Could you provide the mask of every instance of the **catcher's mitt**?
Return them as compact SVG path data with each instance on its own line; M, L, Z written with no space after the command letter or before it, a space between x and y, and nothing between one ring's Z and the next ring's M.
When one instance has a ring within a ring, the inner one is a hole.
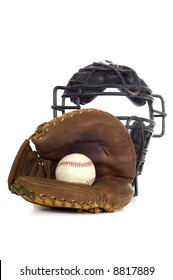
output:
M121 208L128 204L134 195L134 191L131 185L135 175L135 153L133 144L129 133L120 120L109 113L94 109L81 109L67 113L44 124L38 127L35 133L27 140L22 145L15 159L10 172L8 181L10 192L20 195L27 201L45 206L64 208L70 208L92 212L106 211L111 212ZM72 153L81 153L89 157L94 163L96 170L96 179L93 185L70 183L56 180L55 175L55 170L58 163L63 157ZM30 141L34 142L35 148L34 151L30 145Z

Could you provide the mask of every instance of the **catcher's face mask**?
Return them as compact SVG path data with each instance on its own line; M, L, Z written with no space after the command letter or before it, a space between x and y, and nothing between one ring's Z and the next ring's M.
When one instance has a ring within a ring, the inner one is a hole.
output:
M142 172L149 143L151 137L162 137L165 132L165 117L166 117L164 101L161 95L152 94L151 90L142 79L140 79L134 70L128 67L114 64L109 61L102 62L94 63L83 68L73 75L67 86L56 86L53 91L53 116L57 118L57 111L59 111L63 114L68 110L81 109L81 105L84 105L92 101L99 96L117 96L126 97L136 106L147 106L149 114L148 114L147 118L139 117L135 115L131 116L115 116L122 121L131 136L136 153L136 175L133 184L136 196L138 193L138 187L137 178ZM64 91L61 96L61 105L57 104L58 95L60 91ZM160 108L155 110L154 103L159 104ZM66 105L67 100L75 104L73 105ZM157 125L157 133L153 133ZM115 88L115 92L111 90Z

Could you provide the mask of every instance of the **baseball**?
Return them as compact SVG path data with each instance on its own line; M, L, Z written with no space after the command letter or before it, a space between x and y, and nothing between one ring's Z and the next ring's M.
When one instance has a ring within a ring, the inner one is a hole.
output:
M95 167L91 159L86 156L82 154L77 153L73 153L68 155L61 159L59 163L57 165L55 172L55 176L57 180L59 180L74 183L81 183L85 184L92 185L94 181L96 176L96 172Z

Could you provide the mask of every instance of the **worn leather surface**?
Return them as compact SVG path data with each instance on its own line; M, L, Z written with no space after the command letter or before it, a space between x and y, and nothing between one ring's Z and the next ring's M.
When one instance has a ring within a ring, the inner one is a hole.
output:
M64 92L64 96L70 97L71 101L77 104L75 99L76 93L80 98L80 104L84 105L90 102L98 96L97 92L103 92L105 89L112 88L118 89L121 92L126 92L127 96L135 105L140 106L145 105L146 101L142 98L136 98L136 96L151 95L152 91L142 79L138 77L137 73L131 68L123 65L118 65L113 63L109 61L105 61L105 63L99 62L95 62L92 64L80 69L70 79L68 85L67 83L67 88Z
M11 169L8 180L9 187L11 191L21 196L29 202L36 203L45 206L71 208L93 212L107 211L111 212L123 207L129 203L133 196L134 192L131 184L135 175L135 153L132 141L126 129L118 119L109 113L94 109L81 109L65 114L46 123L38 128L30 140L34 143L36 151L31 150L29 139L24 142L16 156ZM66 155L72 153L82 153L89 157L94 163L96 170L96 179L93 185L77 184L63 182L55 179L55 169L58 162Z

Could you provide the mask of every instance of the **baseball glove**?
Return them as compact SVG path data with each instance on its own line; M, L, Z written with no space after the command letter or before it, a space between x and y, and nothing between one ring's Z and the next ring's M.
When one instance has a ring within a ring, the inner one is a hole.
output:
M29 202L50 207L75 209L79 211L98 212L103 211L112 212L125 206L130 202L134 194L132 183L136 172L135 151L131 138L127 130L120 120L109 113L95 109L80 109L63 114L59 117L55 118L50 121L39 126L35 132L29 139L24 141L14 160L9 176L8 181L9 188L11 192L19 195ZM80 153L85 155L93 161L96 171L96 179L92 185L65 182L55 179L55 170L58 163L63 157L72 153Z

